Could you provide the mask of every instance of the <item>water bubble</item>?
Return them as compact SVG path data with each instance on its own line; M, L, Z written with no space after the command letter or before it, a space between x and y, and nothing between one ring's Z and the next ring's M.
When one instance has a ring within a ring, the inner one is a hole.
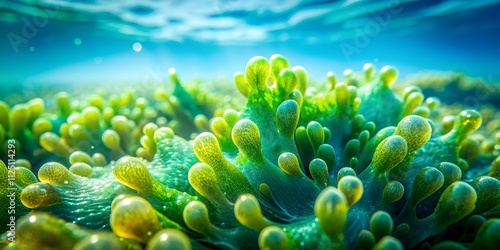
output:
M141 43L137 42L136 41L133 45L133 50L137 52L140 52L142 50L142 46Z
M81 45L81 41L82 42L80 38L75 38L74 40L74 44L78 46L79 45Z

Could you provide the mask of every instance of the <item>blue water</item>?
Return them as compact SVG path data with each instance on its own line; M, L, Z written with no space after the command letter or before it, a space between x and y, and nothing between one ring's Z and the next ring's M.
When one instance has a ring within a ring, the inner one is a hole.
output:
M397 66L403 75L427 69L460 71L472 76L478 76L490 82L500 82L500 0L455 1L447 0L429 0L425 1L391 0L378 1L370 0L309 1L261 0L254 1L224 0L183 1L133 0L46 0L32 1L0 0L0 81L2 85L29 86L48 83L63 84L115 83L141 81L145 79L165 77L168 68L175 67L182 78L189 79L196 77L210 78L220 76L231 78L234 72L244 70L247 60L256 55L270 56L275 53L284 54L293 65L303 65L314 79L320 79L330 70L340 75L345 68L361 69L364 63L371 62L380 67L389 64Z

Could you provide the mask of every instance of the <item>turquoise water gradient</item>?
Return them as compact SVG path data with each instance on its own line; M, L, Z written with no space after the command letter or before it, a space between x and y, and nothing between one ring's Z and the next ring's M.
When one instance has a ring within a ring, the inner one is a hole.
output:
M276 52L285 55L292 64L305 66L313 78L321 78L330 70L340 75L345 68L360 69L365 62L374 62L379 68L387 64L397 65L403 75L425 69L461 71L494 82L500 82L500 20L497 16L500 10L500 0L468 1L408 1L404 0L374 1L349 0L345 1L241 1L234 0L192 1L84 1L43 0L34 2L8 0L0 2L0 81L2 85L29 86L48 83L63 84L114 83L140 81L150 78L164 78L168 67L175 67L183 78L224 76L230 78L234 72L243 70L248 59L256 55L270 56Z

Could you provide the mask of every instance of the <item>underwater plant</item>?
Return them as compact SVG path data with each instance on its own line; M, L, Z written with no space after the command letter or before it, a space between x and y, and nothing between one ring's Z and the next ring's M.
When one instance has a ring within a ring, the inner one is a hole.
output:
M244 73L238 71L234 77L236 88L246 100L244 107L218 107L199 91L186 91L174 70L169 71L175 87L171 94L161 91L153 98L136 97L132 91L106 99L101 95L91 97L86 107L74 107L65 92L56 96L57 112L46 112L42 98L11 107L0 102L0 139L5 142L0 170L3 196L12 194L16 209L15 232L5 227L1 243L4 249L255 249L500 249L500 159L493 150L480 146L474 133L480 128L483 118L480 112L468 108L450 116L438 98L425 98L419 87L409 86L398 95L392 88L398 73L393 66L385 66L378 73L373 64L366 64L361 73L345 71L345 81L339 81L333 72L327 74L327 86L312 84L304 67L292 66L282 55L273 55L269 60L260 56L250 59ZM14 145L22 158L12 162L6 154L9 145ZM2 226L11 223L10 215L1 213ZM12 205L5 200L1 205L4 212ZM7 178L15 171L15 178Z

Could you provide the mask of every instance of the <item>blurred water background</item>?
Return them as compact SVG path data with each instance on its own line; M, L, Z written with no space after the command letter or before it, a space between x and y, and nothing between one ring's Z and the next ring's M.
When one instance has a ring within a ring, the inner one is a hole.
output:
M73 0L0 0L0 83L3 89L10 86L26 88L46 84L117 84L165 78L168 68L175 67L183 79L225 77L230 79L235 71L243 71L248 60L255 55L270 56L277 52L288 58L292 65L303 65L314 79L323 78L328 70L340 75L345 68L361 69L364 63L371 62L380 67L388 64L397 66L403 76L424 69L458 71L493 82L500 80L500 0L426 0L422 1L402 0L339 0L335 1L259 0Z

